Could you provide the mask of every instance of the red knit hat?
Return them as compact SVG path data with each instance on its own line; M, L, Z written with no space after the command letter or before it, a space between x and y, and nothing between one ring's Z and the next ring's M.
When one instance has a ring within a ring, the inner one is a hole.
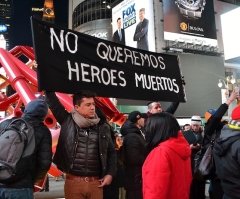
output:
M234 110L233 108L232 115L232 120L236 120L240 119L240 106L237 106Z

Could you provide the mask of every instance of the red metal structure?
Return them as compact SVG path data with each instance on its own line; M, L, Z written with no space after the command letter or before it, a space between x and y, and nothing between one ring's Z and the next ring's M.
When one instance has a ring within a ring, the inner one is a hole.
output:
M2 119L3 120L13 117L21 117L22 113L20 108L23 102L24 106L25 105L32 100L37 98L36 95L44 93L38 92L38 88L37 75L35 71L31 69L34 59L35 61L34 51L31 47L25 46L17 46L8 52L0 47L0 66L5 70L6 76L2 74L0 76L2 80L2 83L0 83L0 88L1 90L10 84L16 93L12 95L7 97L4 93L0 93L0 111L6 111L9 115ZM99 107L106 115L108 121L113 122L120 126L125 122L126 118L123 113L120 113L115 106L108 98L97 97L95 98L96 106ZM57 126L57 122L49 109L49 111L44 122L51 131L53 142L52 141L53 153L56 147L60 130ZM72 99L69 95L61 93L56 93L60 101L65 108L70 112L73 108ZM62 172L57 169L55 165L52 165L49 171L49 174L55 177L58 177L62 175ZM35 186L35 191L39 191L43 186L45 182L46 178L41 181L42 182ZM19 58L20 56L24 56L29 59L29 62L26 64L22 62Z

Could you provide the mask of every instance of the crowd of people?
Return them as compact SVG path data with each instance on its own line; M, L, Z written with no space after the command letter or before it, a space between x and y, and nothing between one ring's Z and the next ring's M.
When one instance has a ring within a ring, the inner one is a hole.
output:
M231 102L239 96L234 90L228 100L217 109L210 109L205 113L206 123L202 129L202 118L196 114L191 117L191 123L184 125L182 130L174 114L180 104L174 101L164 112L159 102L148 102L148 113L142 113L136 110L130 113L120 130L122 136L110 125L101 109L96 108L94 100L95 93L87 90L78 92L73 95L73 110L69 113L60 102L54 92L45 91L45 100L39 99L31 101L26 107L22 118L28 121L34 128L36 146L32 161L28 168L14 183L0 182L0 199L15 198L33 199L33 187L47 172L52 162L51 139L50 132L43 122L49 107L61 127L57 148L52 161L64 173L66 178L64 187L65 199L119 199L119 187L123 187L126 191L126 199L205 199L205 180L196 178L194 172L194 159L196 154L203 146L207 146L214 136L215 141L213 153L215 164L215 175L210 179L211 183L209 193L211 199L234 199L240 197L239 175L240 167L239 163L240 153L240 106L236 107L232 112L232 119L229 123L222 118ZM11 120L0 123L0 129L4 129Z

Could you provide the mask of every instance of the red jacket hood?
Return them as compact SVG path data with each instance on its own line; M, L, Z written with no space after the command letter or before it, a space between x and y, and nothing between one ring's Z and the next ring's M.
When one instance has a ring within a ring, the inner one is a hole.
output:
M172 137L168 140L159 144L159 145L164 146L170 148L182 158L180 159L184 159L185 160L190 157L191 153L191 151L190 147L188 143L184 137L181 132L178 132L178 137L176 138Z

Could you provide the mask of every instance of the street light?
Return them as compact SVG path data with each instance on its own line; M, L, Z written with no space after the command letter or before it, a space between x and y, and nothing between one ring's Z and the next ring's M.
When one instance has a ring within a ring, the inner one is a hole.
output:
M224 84L224 88L221 89L222 103L225 103L227 100L229 96L228 83L228 81L224 81L223 79L219 79L218 87L220 87L221 88Z
M231 75L231 80L229 81L233 84L235 84L236 81L234 77L233 79L233 75Z
M230 77L229 75L226 79L226 81L232 83L230 84L234 84L236 81L234 77L233 76L232 74Z
M220 87L220 89L224 83L224 86L227 90L228 88L228 82L226 83L223 79L219 79L218 87ZM221 83L221 81L222 81L222 82ZM223 84L222 83L223 81Z
M219 86L221 88L224 83L225 88L228 89L228 83L235 84L236 82L235 77L234 79L233 75L229 76L226 78L226 81L222 79L219 79L218 87ZM223 84L222 83L223 81Z

